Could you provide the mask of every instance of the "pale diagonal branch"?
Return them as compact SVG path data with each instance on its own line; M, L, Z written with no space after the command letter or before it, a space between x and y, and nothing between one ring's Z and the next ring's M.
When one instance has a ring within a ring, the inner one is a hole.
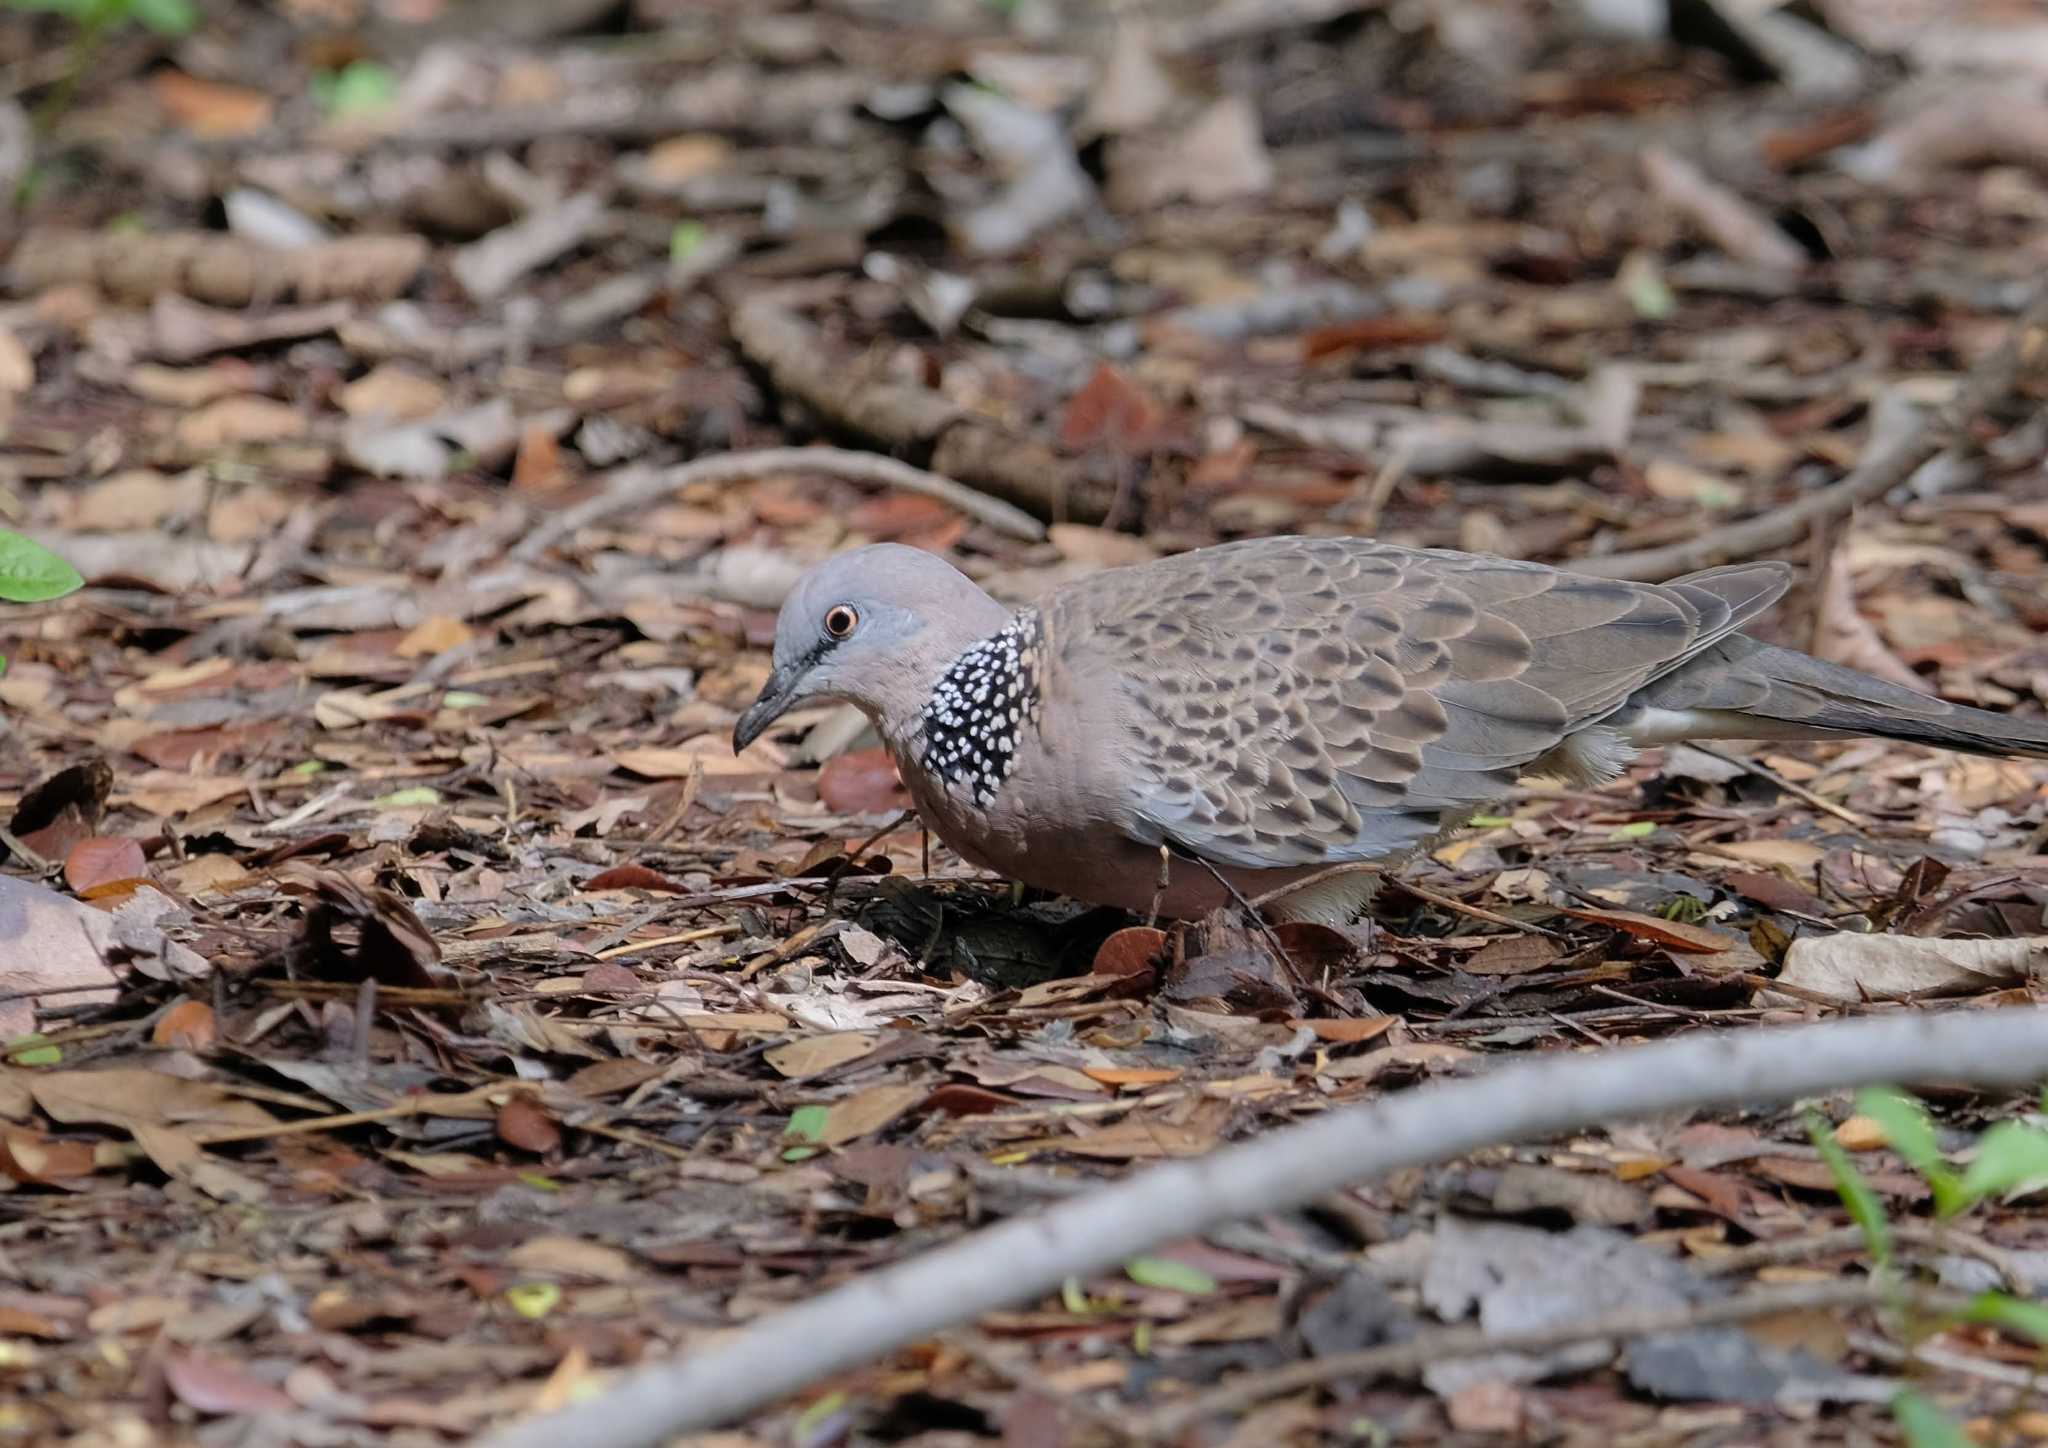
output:
M1169 1163L1032 1216L1008 1221L761 1319L713 1347L637 1370L593 1400L512 1426L489 1440L493 1448L551 1448L564 1442L652 1448L676 1434L730 1422L805 1386L995 1309L1038 1298L1071 1277L1115 1266L1159 1244L1251 1215L1294 1207L1364 1178L1451 1158L1491 1144L1539 1138L1629 1117L1682 1109L1784 1101L1845 1086L1942 1080L2010 1088L2048 1075L2048 1008L1905 1014L1796 1027L1703 1032L1639 1047L1546 1057L1338 1111L1196 1160Z

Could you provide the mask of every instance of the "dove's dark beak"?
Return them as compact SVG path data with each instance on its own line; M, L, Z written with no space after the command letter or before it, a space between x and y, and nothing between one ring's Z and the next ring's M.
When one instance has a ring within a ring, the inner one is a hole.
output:
M735 753L742 751L757 739L798 700L812 659L804 659L789 667L778 667L773 671L756 699L739 718L734 728L733 743Z

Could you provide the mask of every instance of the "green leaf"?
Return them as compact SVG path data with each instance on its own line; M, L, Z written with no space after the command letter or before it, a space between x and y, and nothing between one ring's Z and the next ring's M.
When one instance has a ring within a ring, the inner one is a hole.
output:
M2015 1121L1997 1124L1979 1138L1975 1155L1963 1173L1960 1189L1966 1201L1972 1203L2048 1179L2048 1133Z
M5 1055L10 1064L22 1067L43 1067L60 1065L62 1058L62 1047L47 1041L46 1037L39 1033L30 1033L15 1038L7 1044Z
M1855 1111L1877 1123L1890 1146L1930 1185L1939 1215L1950 1216L1968 1205L1969 1199L1961 1189L1960 1178L1944 1163L1934 1132L1933 1125L1921 1101L1892 1087L1874 1087L1861 1090L1855 1098Z
M414 786L392 792L374 799L371 804L378 807L396 808L419 806L429 806L440 803L441 797L439 791L429 786Z
M1809 1136L1828 1169L1851 1220L1861 1231L1870 1255L1880 1267L1891 1261L1891 1242L1888 1223L1882 1204L1817 1112L1810 1110L1806 1114L1806 1123Z
M560 1285L546 1282L532 1282L512 1285L505 1290L504 1295L509 1305L521 1316L534 1320L542 1319L558 1305L562 1296Z
M1214 1278L1198 1269L1172 1259L1156 1257L1138 1257L1125 1264L1126 1275L1134 1282L1142 1286L1176 1291L1197 1296L1214 1294L1218 1286Z
M463 710L477 708L489 702L489 696L477 692L464 690L451 690L443 695L441 702L443 707L452 710Z
M784 1140L812 1144L819 1143L830 1108L823 1105L808 1105L797 1109L791 1115L784 1132Z
M1891 1411L1908 1448L1977 1448L1977 1446L1945 1412L1913 1389L1900 1390L1891 1400Z
M82 577L68 562L29 538L6 529L0 529L0 600L21 603L43 602L69 594L84 585Z
M1070 1276L1062 1281L1061 1295L1063 1308L1072 1316L1087 1316L1096 1309L1090 1300L1077 1277Z
M1655 821L1638 821L1620 826L1610 832L1609 839L1642 839L1654 834L1659 827Z
M1468 819L1468 824L1473 827L1486 828L1495 828L1508 826L1512 824L1511 818L1503 816L1484 814L1475 814Z
M2029 1338L2039 1345L2048 1346L2048 1305L2023 1300L2003 1292L1987 1291L1975 1298L1962 1312L1962 1320L1999 1327L2017 1336Z
M188 0L125 0L128 12L145 26L161 35L178 36L188 34L197 27L199 17L195 6Z
M702 245L708 233L704 224L697 221L680 221L672 228L669 249L671 263L681 264Z
M791 1431L791 1439L798 1444L807 1443L830 1417L844 1408L847 1402L846 1392L834 1390L825 1394L808 1405L798 1417Z
M397 79L389 68L372 61L357 60L338 72L329 72L315 77L314 88L316 97L331 114L341 116L381 109L389 105L396 95Z

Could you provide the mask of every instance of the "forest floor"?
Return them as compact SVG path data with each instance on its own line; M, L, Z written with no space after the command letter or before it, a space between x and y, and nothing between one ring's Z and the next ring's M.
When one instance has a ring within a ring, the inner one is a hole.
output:
M2048 940L2048 768L1877 743L1658 750L1594 791L1531 782L1380 895L1373 929L1249 933L1223 919L1176 932L1009 891L922 837L884 755L836 710L798 714L736 758L730 726L765 678L775 605L803 565L862 539L936 548L1013 602L1088 570L1251 533L1350 532L1657 577L1739 556L1788 557L1801 580L1762 633L1957 700L2038 716L2048 700L2048 351L2021 321L2048 266L2048 31L2023 5L1819 6L1836 30L1747 4L1697 46L1590 32L1573 3L1188 6L1120 27L1083 3L213 4L188 36L111 26L67 98L67 21L0 11L0 246L0 517L76 563L86 589L8 616L0 690L0 1442L307 1444L459 1442L837 1283L1107 1179L1495 1060L1773 1021L2035 1001ZM1504 1331L1777 1284L1860 1283L1871 1267L1799 1111L1670 1116L1445 1162L1156 1254L839 1377L700 1444L1682 1443L1888 1442L1891 1395L1909 1379L1987 1444L2048 1438L2032 1345L1986 1326L1912 1335L1877 1310L1810 1307L1747 1323L1259 1393L1259 1373L1468 1321ZM1843 1094L1816 1102L1931 1281L2048 1293L2048 1225L2022 1194L1929 1236L1930 1190ZM1953 1090L1930 1097L1944 1151L2031 1103ZM672 471L690 461L823 442L933 469L956 491L823 454ZM1223 1381L1248 1405L1168 1428L1174 1405ZM1850 478L1857 506L1787 517Z

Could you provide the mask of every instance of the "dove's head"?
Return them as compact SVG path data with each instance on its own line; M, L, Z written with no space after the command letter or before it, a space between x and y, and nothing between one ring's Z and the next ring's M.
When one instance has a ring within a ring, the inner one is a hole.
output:
M806 571L785 601L778 616L771 673L759 696L737 721L733 738L735 750L744 749L792 707L807 701L840 700L859 706L887 735L897 735L922 712L944 670L968 647L1003 628L1009 613L976 584L935 554L898 544L876 544L837 555Z

